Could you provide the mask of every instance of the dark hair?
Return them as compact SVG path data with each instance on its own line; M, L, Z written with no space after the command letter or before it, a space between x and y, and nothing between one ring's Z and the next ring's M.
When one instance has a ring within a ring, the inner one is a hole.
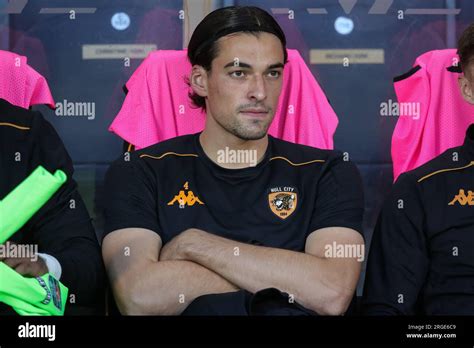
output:
M188 45L187 55L191 65L200 65L210 73L212 62L219 54L218 39L229 34L237 32L243 32L258 36L260 32L267 32L276 35L281 41L284 54L284 65L287 61L286 40L284 32L273 17L266 11L257 7L251 6L230 6L215 10L207 15L198 25L194 31ZM195 106L205 109L205 98L198 95L190 91L189 96Z
M467 68L467 67L474 58L474 22L468 26L468 27L462 34L458 42L458 48L457 52L460 58L461 68L465 73Z

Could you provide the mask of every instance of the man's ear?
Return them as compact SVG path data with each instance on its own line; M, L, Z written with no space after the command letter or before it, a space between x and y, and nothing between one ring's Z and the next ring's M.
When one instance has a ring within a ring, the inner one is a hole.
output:
M190 84L194 92L198 95L202 97L204 97L208 96L208 81L207 76L208 78L207 72L202 66L196 65L192 67L192 70L190 80Z
M458 78L458 83L462 94L464 99L469 103L474 105L474 84L469 81L464 75L463 75Z

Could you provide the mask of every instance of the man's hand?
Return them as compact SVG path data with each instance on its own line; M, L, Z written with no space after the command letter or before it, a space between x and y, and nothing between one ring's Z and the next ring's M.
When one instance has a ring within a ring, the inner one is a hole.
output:
M314 231L308 236L305 247L305 252L299 252L290 250L253 245L228 239L197 229L188 229L173 239L162 248L161 260L183 260L195 263L216 273L230 283L241 289L254 293L266 288L276 288L294 296L295 301L307 308L323 315L342 315L347 309L355 290L360 271L360 262L351 257L345 258L329 258L325 256L325 246L334 243L344 245L359 245L364 243L362 237L357 231L343 227L329 227ZM234 253L236 249L240 250L238 254Z
M34 262L31 258L1 258L0 256L0 261L2 261L7 265L12 268L21 275L29 277L36 277L41 276L48 273L48 269L43 259L38 256Z
M162 247L160 254L160 261L171 260L187 260L187 250L194 244L198 237L199 233L204 231L202 231L194 228L190 228L182 232L176 236L170 241Z
M189 231L167 243L167 250L163 250L161 238L155 231L140 228L125 228L111 233L106 236L102 245L105 264L118 306L122 314L133 315L180 315L193 300L204 295L226 293L239 290L236 286L214 272L196 263L184 260L175 261L170 259L181 255L182 247L195 238L190 236L194 233ZM128 256L123 253L124 248L129 248L131 252ZM160 296L156 296L156 289L160 289Z

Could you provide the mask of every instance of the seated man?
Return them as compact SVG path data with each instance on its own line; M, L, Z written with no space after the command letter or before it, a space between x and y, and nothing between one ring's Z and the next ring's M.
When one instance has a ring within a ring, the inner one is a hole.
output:
M194 92L191 96L194 104L206 109L206 127L202 132L173 138L124 156L112 164L106 176L105 229L103 256L118 307L122 314L174 315L178 314L207 315L302 314L343 315L353 298L361 266L356 256L336 254L336 246L364 246L361 228L363 205L362 185L357 169L338 152L298 145L273 138L266 133L275 113L282 84L282 71L287 60L285 35L270 14L256 7L227 7L212 12L196 27L188 47L188 56L193 67L189 82Z
M449 149L436 158L421 166L400 176L394 186L391 194L383 207L376 226L369 254L363 301L364 312L370 315L472 315L474 311L474 171L474 122L468 129L463 146ZM465 100L474 105L474 24L471 24L459 40L458 51L464 76L459 79L460 90Z
M66 314L96 313L96 308L103 297L104 269L99 246L88 212L77 190L77 185L72 178L73 172L72 162L62 142L53 128L39 112L33 112L13 105L0 98L0 201L25 179L40 165L53 174L58 168L65 172L68 178L62 186L32 218L4 244L3 250L13 250L16 243L19 251L21 245L33 246L29 251L37 249L40 254L28 255L9 253L0 255L0 260L24 276L37 277L49 272L70 289L66 306ZM13 310L0 302L0 314L14 314Z

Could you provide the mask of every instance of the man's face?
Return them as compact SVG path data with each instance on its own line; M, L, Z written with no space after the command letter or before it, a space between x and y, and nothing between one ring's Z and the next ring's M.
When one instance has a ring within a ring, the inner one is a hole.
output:
M474 105L474 59L472 59L468 65L464 68L464 72L463 76L459 78L459 83L462 95L467 102Z
M281 42L275 35L261 31L257 37L251 34L239 33L228 35L218 40L219 50L218 56L212 62L211 72L206 74L205 81L207 101L206 100L207 117L212 117L215 122L226 131L243 140L254 140L263 138L266 134L275 114L282 85L282 77L284 56Z

